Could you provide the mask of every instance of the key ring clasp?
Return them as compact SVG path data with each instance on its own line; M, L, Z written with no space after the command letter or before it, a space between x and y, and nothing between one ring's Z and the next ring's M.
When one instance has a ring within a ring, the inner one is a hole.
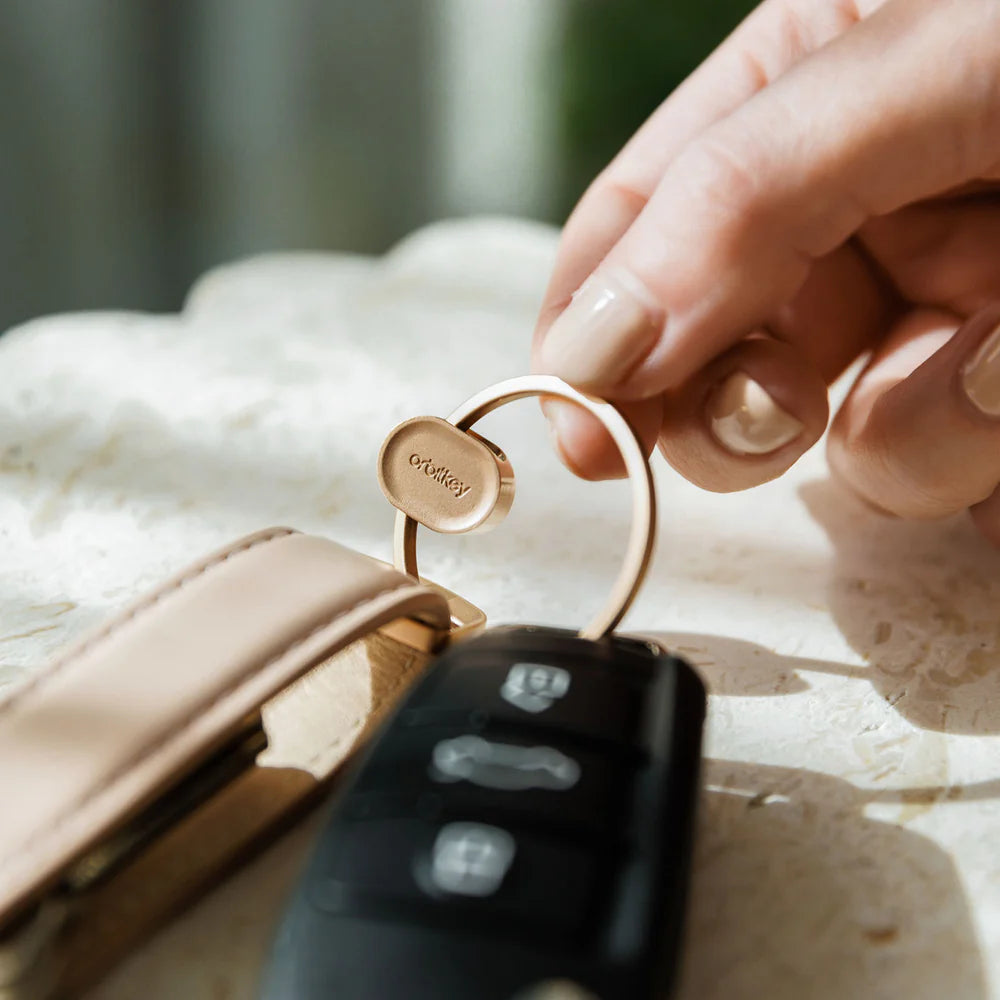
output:
M656 503L652 473L641 443L635 431L618 409L610 403L585 395L555 376L547 375L525 375L503 381L481 391L462 404L447 418L447 422L466 433L487 414L505 404L529 397L553 397L574 403L595 416L608 431L622 456L632 488L632 523L622 566L604 605L579 633L582 638L599 639L614 629L624 616L638 592L650 563L655 540ZM394 559L396 568L419 579L416 550L417 522L400 509L396 516L394 532Z

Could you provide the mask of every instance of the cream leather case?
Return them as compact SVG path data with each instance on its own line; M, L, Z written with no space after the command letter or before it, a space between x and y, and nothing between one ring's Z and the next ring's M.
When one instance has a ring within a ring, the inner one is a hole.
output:
M193 565L70 649L0 704L0 944L0 1000L76 997L133 946L279 832L323 791L362 736L427 662L426 649L448 630L452 615L443 593L334 542L279 528L251 535Z

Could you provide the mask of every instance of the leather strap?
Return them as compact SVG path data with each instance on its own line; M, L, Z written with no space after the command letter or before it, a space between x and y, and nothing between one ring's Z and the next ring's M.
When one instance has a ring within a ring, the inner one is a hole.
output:
M280 528L254 534L190 567L67 651L43 673L0 703L0 826L0 922L53 883L67 865L173 785L181 774L232 738L267 701L351 643L397 617L417 615L444 629L449 623L447 603L436 591L370 558L323 539ZM324 714L325 744L308 759L296 763L296 736L271 746L274 765L293 764L320 776L328 774L350 749L373 705L355 693L345 717ZM338 704L337 686L328 679L302 682L327 685L327 706ZM272 716L281 718L281 698L267 707ZM384 690L392 687L392 677L373 678ZM401 660L387 672L402 671Z
M345 758L363 744L363 735L393 707L403 689L423 672L430 655L376 631L316 667L263 708L269 745L256 766L211 798L107 882L87 892L85 903L52 944L53 961L36 963L53 969L48 990L43 982L34 994L20 987L8 995L0 985L0 1000L75 1000L162 925L248 861L303 815L339 778ZM276 887L273 870L267 878L274 901L292 891L294 871L286 871L282 890Z

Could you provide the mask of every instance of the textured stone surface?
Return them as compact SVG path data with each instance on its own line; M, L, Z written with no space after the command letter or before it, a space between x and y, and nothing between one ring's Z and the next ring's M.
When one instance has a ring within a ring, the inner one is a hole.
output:
M1000 741L1000 561L961 519L917 526L891 521L865 510L830 482L818 449L779 482L733 497L702 494L660 465L661 537L651 578L626 625L663 634L700 667L712 691L703 799L682 995L687 1000L723 998L986 998L1000 989ZM191 557L243 532L278 522L325 534L387 559L392 516L375 485L374 458L384 433L399 419L422 412L443 414L484 384L524 371L527 341L555 243L552 232L526 224L484 220L442 225L417 234L382 260L310 255L258 258L213 272L198 284L180 316L78 315L40 319L0 340L0 534L0 685L16 682L58 646ZM524 402L491 416L482 428L508 451L518 475L518 497L507 523L484 537L420 539L423 570L486 608L494 621L580 622L609 586L626 531L627 491L621 484L583 485L561 470L549 452L537 408ZM306 826L128 961L94 996L101 1000L248 999L284 886L309 836Z

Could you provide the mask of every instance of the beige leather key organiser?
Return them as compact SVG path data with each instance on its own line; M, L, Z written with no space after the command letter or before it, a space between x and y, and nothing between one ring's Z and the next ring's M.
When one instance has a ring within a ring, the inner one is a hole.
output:
M249 536L186 569L75 646L0 703L0 1000L76 997L135 945L270 839L315 800L367 730L426 663L429 653L454 629L476 629L482 614L442 591L334 542L279 527Z

